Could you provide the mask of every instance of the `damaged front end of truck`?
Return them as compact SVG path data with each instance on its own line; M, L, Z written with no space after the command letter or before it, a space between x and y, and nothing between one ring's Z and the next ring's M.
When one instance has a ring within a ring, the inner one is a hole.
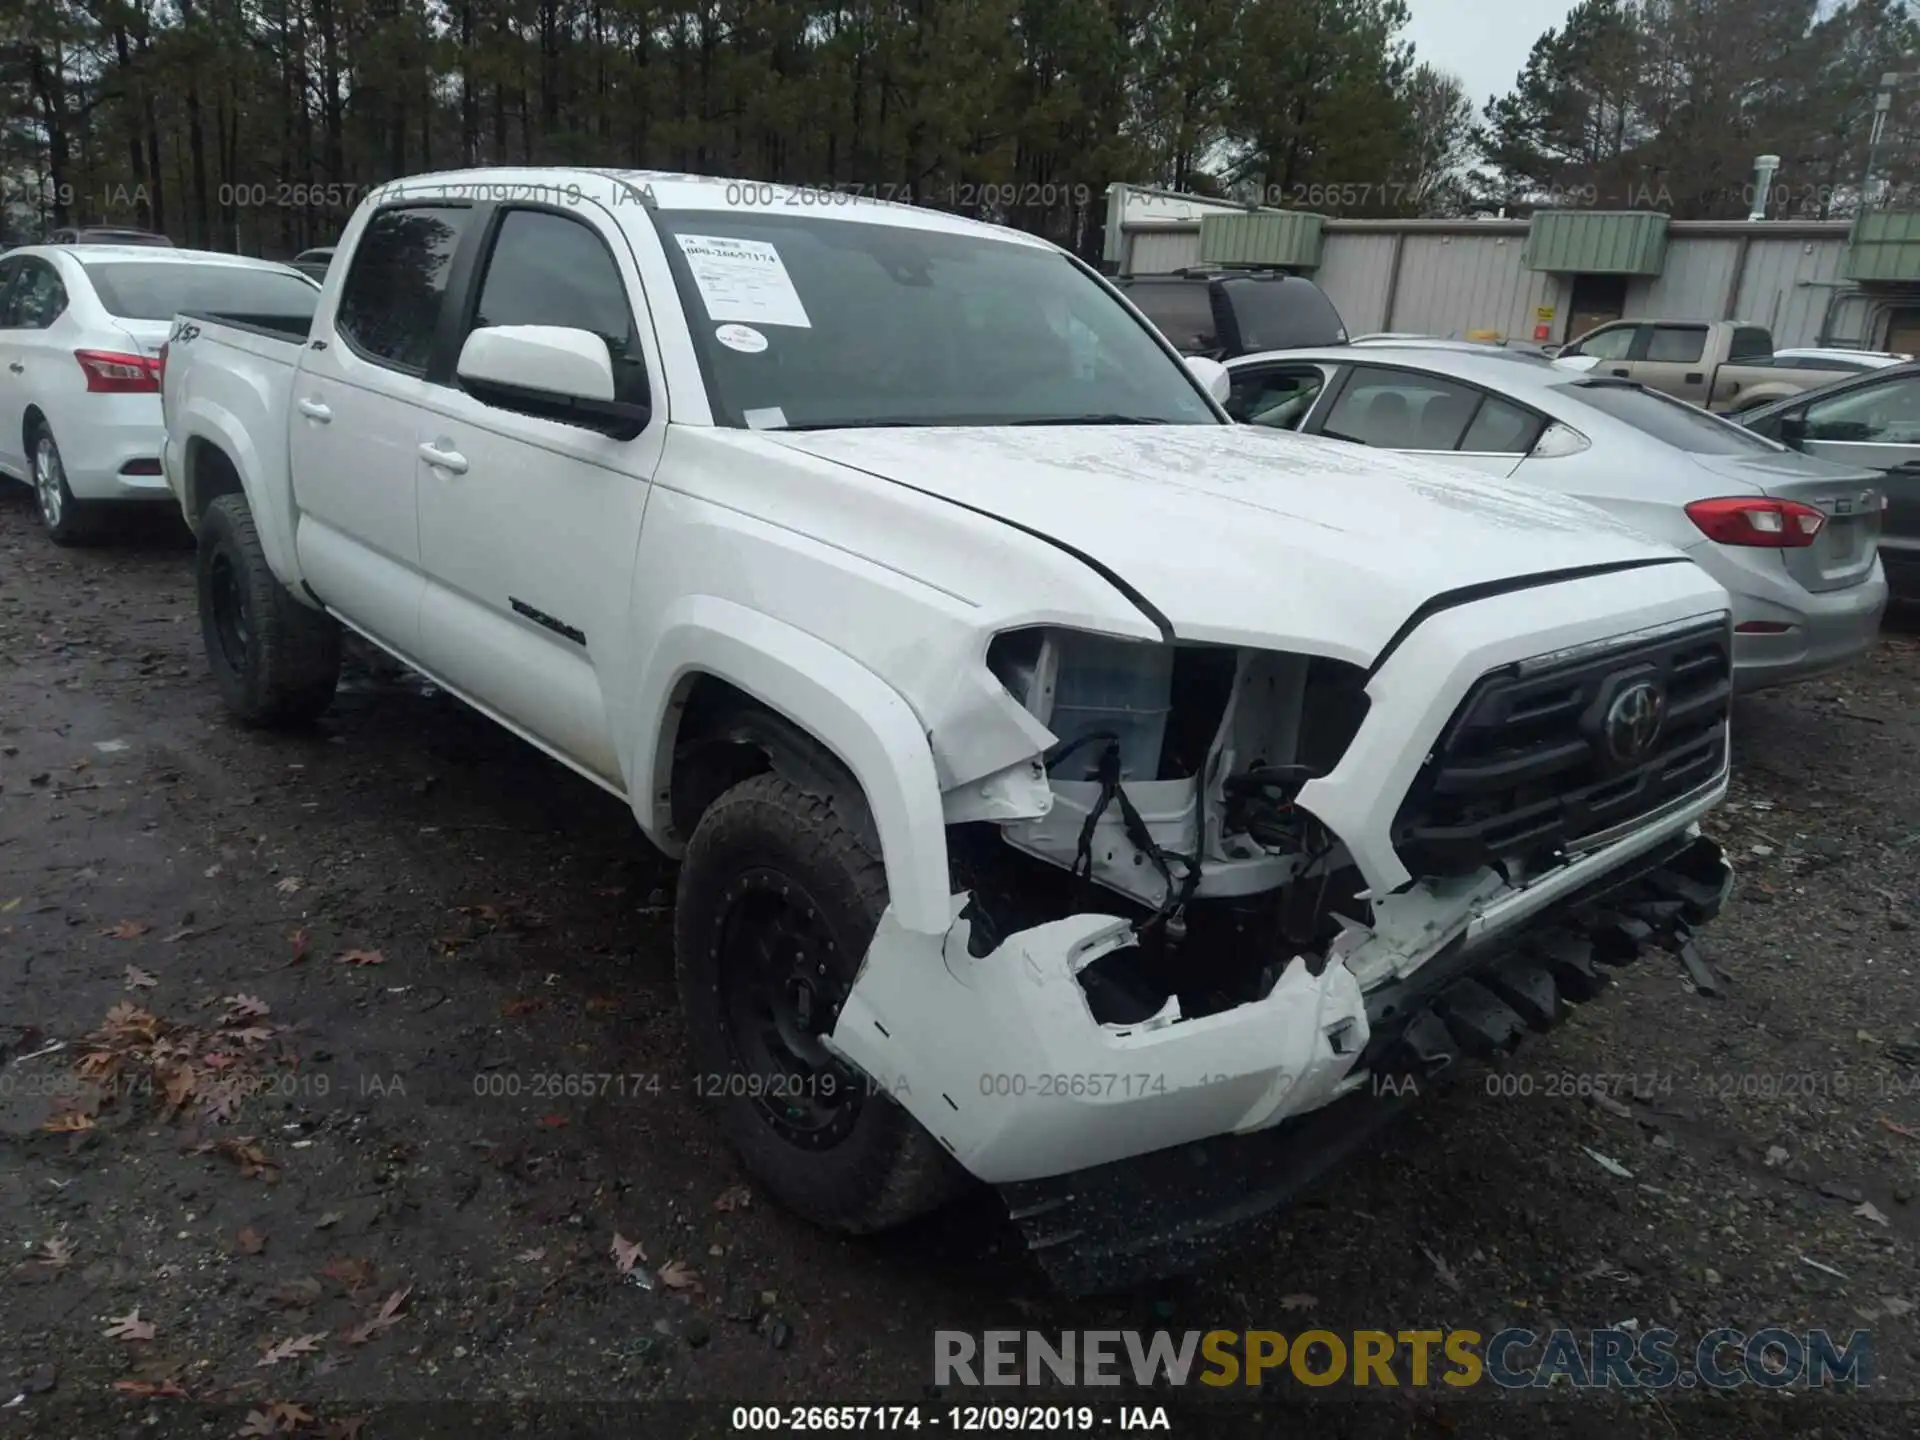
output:
M1041 627L997 634L984 658L998 685L1053 737L1040 755L949 802L952 923L943 936L908 932L887 912L827 1044L893 1095L974 1175L998 1186L1042 1265L1068 1291L1099 1290L1193 1267L1360 1146L1421 1087L1467 1057L1496 1058L1605 988L1609 971L1658 946L1699 963L1690 936L1723 905L1731 871L1695 823L1726 789L1732 636L1725 612L1694 613L1488 665L1499 619L1470 608L1437 617L1374 665L1226 645L1144 643Z

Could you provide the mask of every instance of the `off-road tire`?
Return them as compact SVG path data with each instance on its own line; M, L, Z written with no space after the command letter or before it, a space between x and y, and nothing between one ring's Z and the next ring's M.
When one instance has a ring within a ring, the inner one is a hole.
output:
M935 1209L965 1186L966 1174L917 1121L884 1090L867 1086L850 1132L828 1149L808 1149L780 1134L756 1100L724 1082L743 1068L731 1036L722 986L726 983L725 922L749 875L775 871L818 916L850 985L888 901L884 868L873 844L862 836L872 825L772 773L762 773L727 790L701 817L683 857L676 897L676 975L695 1070L730 1142L755 1178L785 1207L823 1227L854 1234L883 1230Z
M272 573L244 496L227 494L214 500L202 518L198 534L196 582L205 651L223 700L234 715L249 726L265 728L294 726L310 721L328 708L335 694L341 663L341 630L332 618L296 600ZM231 631L223 643L221 608L238 600L245 622L237 637Z
M49 539L60 547L84 546L97 538L100 530L101 506L76 499L70 490L57 444L44 420L35 419L27 432L27 461L29 480L35 491L36 506ZM54 466L52 484L57 487L57 518L50 518L48 502L41 492L44 481L40 471L42 445L50 447Z

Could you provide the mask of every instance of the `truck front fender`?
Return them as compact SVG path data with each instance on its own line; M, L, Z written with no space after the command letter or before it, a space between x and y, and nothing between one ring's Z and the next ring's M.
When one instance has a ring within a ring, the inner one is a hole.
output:
M299 590L300 570L291 542L293 532L290 493L284 466L268 462L240 416L210 397L201 395L188 398L170 424L167 442L169 466L178 466L180 499L185 520L197 534L200 517L212 499L234 487L210 472L209 447L226 457L251 512L271 570L303 604L307 602ZM285 436L275 436L283 446Z
M669 606L639 677L634 713L640 720L637 743L627 765L636 817L651 839L672 854L682 845L672 834L671 784L680 720L694 683L704 676L726 682L802 730L840 760L861 787L880 839L892 911L903 930L943 936L951 924L943 803L930 744L919 718L895 689L843 651L783 621L716 596L694 594Z

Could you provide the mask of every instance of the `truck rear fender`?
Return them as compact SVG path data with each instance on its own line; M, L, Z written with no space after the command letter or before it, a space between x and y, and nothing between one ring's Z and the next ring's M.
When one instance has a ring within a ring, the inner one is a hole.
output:
M244 420L221 402L203 392L187 396L170 422L173 433L185 438L179 461L184 466L182 505L190 526L197 530L199 517L215 497L234 488L224 469L232 470L253 514L263 549L276 576L301 600L300 571L292 542L294 518L284 429L275 429L267 438L268 452L252 437ZM257 398L272 412L272 401L256 394Z
M943 937L951 921L942 795L928 738L912 708L897 691L846 653L785 622L712 595L691 595L670 606L637 684L638 740L626 762L635 814L647 836L670 854L678 854L687 839L673 830L672 776L681 719L696 682L707 676L730 685L830 752L858 782L877 831L887 875L891 913L906 931Z

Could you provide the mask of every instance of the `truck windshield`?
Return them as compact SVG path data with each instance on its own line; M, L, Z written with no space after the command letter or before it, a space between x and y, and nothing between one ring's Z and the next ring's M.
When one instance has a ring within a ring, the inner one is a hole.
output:
M78 257L102 305L118 319L169 320L183 310L208 310L240 315L307 320L314 316L320 292L316 286L296 274L232 264L96 260Z
M773 428L1101 423L1223 424L1190 374L1106 288L1059 252L1030 244L909 224L742 212L655 213L700 360L717 424Z

